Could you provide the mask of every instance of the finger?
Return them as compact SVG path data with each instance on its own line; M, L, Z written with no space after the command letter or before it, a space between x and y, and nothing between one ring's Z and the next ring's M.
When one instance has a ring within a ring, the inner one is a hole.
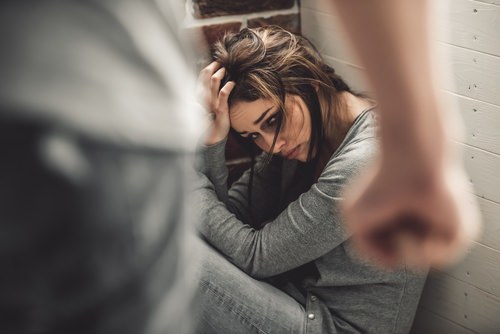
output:
M379 261L388 265L395 264L406 258L408 263L415 267L423 265L420 256L416 256L418 253L418 247L429 233L428 224L420 219L419 215L402 212L395 215L382 217L377 221L370 221L362 229L358 229L358 233L363 237L366 247L370 247L370 253L375 254ZM409 249L413 247L415 254L412 254Z
M199 82L206 87L208 87L210 83L210 79L213 74L223 66L219 63L215 61L214 61L201 70L199 77Z
M346 209L345 213L348 226L351 233L359 233L359 231L364 231L368 229L375 229L382 228L388 224L388 222L392 221L397 214L397 207L389 201L385 201L380 203L375 207L364 201L360 201L351 207Z
M439 269L440 268L442 269L457 262L461 258L465 255L468 247L465 247L466 243L462 236L456 235L450 238L450 235L434 234L426 241L425 249L426 247L426 253L432 266Z
M395 214L398 207L395 199L390 200L389 195L385 189L381 189L378 181L377 174L371 174L374 172L367 171L367 173L356 182L348 186L344 194L344 200L342 204L342 209L347 227L351 233L356 233L360 230L364 230L368 226L382 223Z
M395 212L391 203L378 203L378 206L373 206L372 203L367 203L366 195L363 194L353 201L347 206L344 207L344 215L346 222L346 227L349 233L354 235L354 246L361 252L369 256L379 267L388 268L393 266L395 262L395 246L393 241L394 235L394 218Z
M218 109L220 113L227 113L229 109L228 103L228 99L230 94L234 88L235 86L235 82L229 81L224 86L219 92L218 99Z
M380 240L379 236L375 236L369 231L363 231L363 232L353 236L352 238L353 246L360 258L364 259L376 265L382 269L391 269L397 264L397 254L394 241L393 233L389 232L385 237L381 237L384 240Z
M447 263L447 258L448 254L447 250L449 249L447 245L446 246L442 244L442 241L433 237L429 237L424 243L421 250L422 256L426 258L429 264L435 268L442 269Z
M429 258L425 256L422 251L422 242L419 238L414 235L410 233L401 233L398 237L398 248L400 255L400 257L408 267L414 271L418 272L425 271L429 266Z
M215 61L214 61L200 71L197 82L196 88L197 96L199 100L206 109L211 110L213 101L211 100L210 81L211 76L221 67L221 64Z
M210 81L210 90L211 100L213 104L215 108L218 104L218 98L220 86L220 84L225 74L225 67L224 69L223 67L219 69L211 76Z

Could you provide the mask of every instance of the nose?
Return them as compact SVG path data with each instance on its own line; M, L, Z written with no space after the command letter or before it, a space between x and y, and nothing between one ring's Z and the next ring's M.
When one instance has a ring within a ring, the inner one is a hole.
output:
M274 133L270 134L266 134L262 136L264 143L265 143L265 147L260 147L264 150L268 152L271 150L275 135ZM286 142L280 134L278 134L273 150L271 153L274 154L281 152L286 143Z

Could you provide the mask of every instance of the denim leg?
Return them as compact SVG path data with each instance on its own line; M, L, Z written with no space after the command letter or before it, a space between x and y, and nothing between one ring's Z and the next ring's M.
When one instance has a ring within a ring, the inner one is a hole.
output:
M214 249L205 244L202 246L203 263L200 269L198 302L199 306L199 323L196 333L232 334L261 333L276 333L299 334L304 333L305 317L305 309L296 300L277 288L267 283L252 278L232 264Z

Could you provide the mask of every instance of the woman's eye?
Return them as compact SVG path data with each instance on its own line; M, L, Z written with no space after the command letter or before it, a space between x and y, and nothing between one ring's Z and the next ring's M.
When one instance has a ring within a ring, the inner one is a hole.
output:
M273 116L269 118L267 122L268 125L271 126L275 125L276 121L277 121L277 117L275 116Z
M279 114L276 114L272 116L267 120L267 126L272 127L274 127L278 125Z
M253 133L251 134L246 138L248 138L253 141L255 141L259 136L259 134L257 133Z
M266 126L270 128L274 128L277 127L282 115L281 112L276 112L275 114L268 118L268 119L266 122Z

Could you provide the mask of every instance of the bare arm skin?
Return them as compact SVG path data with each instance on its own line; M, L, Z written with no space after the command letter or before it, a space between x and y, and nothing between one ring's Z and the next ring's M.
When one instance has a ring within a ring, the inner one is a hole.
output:
M454 263L478 235L480 228L480 215L458 155L452 150L445 133L443 112L446 106L438 94L436 76L440 69L434 64L434 57L430 34L430 0L388 0L372 1L350 0L332 0L340 16L348 36L366 71L379 104L380 119L381 151L380 159L347 190L344 210L347 223L356 234L355 239L363 255L373 257L383 265L390 266L403 260L417 267L430 265L441 266Z

